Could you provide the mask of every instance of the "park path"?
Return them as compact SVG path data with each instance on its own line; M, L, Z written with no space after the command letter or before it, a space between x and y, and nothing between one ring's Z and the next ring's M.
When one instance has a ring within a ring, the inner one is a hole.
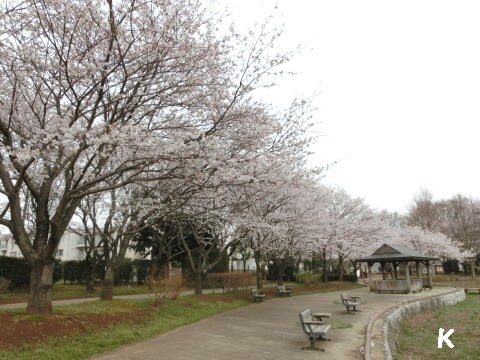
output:
M92 298L82 298L62 300L56 300L52 302L53 306L65 306L69 305L82 303L96 301L100 299L97 296ZM114 299L154 299L154 293L147 293L145 294L140 294L124 295L114 296ZM0 310L17 309L24 309L28 306L26 302L19 303L5 304L0 305ZM222 289L205 289L202 293L222 292ZM192 290L186 290L179 295L184 296L193 295L194 291Z
M193 324L183 326L145 341L123 346L115 350L92 358L92 360L132 359L151 360L191 360L195 359L232 360L265 359L286 360L333 359L337 360L362 359L361 350L364 345L365 328L371 318L393 304L409 300L420 299L428 296L450 292L452 288L443 287L415 294L370 294L367 288L351 290L347 293L363 296L361 310L353 314L347 314L344 307L340 302L340 294L345 291L296 296L285 298L274 298L262 303L256 303L207 318ZM351 323L352 327L345 329L333 329L327 334L331 341L318 343L326 352L316 352L300 350L300 347L308 345L308 340L301 330L297 314L310 307L314 312L332 312L332 320Z

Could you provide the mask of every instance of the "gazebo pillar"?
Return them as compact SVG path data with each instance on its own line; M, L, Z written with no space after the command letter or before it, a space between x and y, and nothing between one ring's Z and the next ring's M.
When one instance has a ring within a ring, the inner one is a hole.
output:
M420 263L419 261L415 261L416 273L417 277L419 280L421 284L421 289L423 289L423 281L422 274L420 268Z
M372 267L373 263L369 262L367 263L368 273L368 277L369 289L372 290Z
M409 263L408 261L404 263L405 273L406 281L407 285L407 289L408 293L411 293L411 283L410 276Z
M427 260L426 263L428 278L428 285L429 289L431 289L433 288L433 284L431 268L430 261Z
M393 271L393 279L397 280L398 279L397 268L397 262L393 261L392 263Z
M386 279L385 268L385 262L381 262L380 265L381 263L382 279L384 280Z

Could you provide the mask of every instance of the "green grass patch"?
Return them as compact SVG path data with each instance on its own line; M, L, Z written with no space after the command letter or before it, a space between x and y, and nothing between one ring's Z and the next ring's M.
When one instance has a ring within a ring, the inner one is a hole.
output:
M328 325L331 325L331 328L334 329L345 329L350 328L353 326L352 324L342 320L334 319L325 319L323 322Z
M193 296L183 297L173 301L166 301L160 308L152 308L150 300L115 300L111 302L105 302L99 301L61 307L55 309L56 314L67 314L73 316L81 314L113 314L130 313L134 311L148 311L148 317L146 322L134 323L130 322L118 324L101 329L92 333L75 336L59 337L31 345L26 345L6 351L0 349L0 358L5 360L16 359L47 359L51 360L70 359L82 359L114 348L127 343L144 339L175 328L182 325L191 323L212 315L250 303L250 301L225 297L225 301L218 301L220 297L216 293L214 301L208 301L209 295L205 295L200 301Z
M480 278L475 278L475 279L470 276L458 275L443 275L439 275L433 276L434 285L441 286L452 286L461 288L474 287L480 287Z
M52 296L53 300L60 300L80 298L99 298L101 291L101 287L96 287L94 292L90 293L85 291L85 285L56 283L53 287L52 292ZM0 295L0 304L17 303L28 301L29 295L27 288L21 290L9 291ZM114 288L114 296L123 295L130 295L151 293L147 286L140 285L124 286L118 286Z
M397 353L394 359L437 360L449 360L454 359L461 360L480 359L480 296L476 294L467 295L466 300L455 305L451 306L431 312L423 313L417 315L408 320L401 323L401 330L397 340ZM441 350L437 348L438 329L441 327L447 331L452 328L456 331L450 336L450 340L454 343L455 347L451 350L445 344Z

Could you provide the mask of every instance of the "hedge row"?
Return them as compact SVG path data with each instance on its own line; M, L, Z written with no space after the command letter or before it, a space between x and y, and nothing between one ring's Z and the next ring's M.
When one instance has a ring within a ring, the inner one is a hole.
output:
M9 289L27 288L29 286L30 278L30 274L31 268L23 258L16 258L10 257L0 256L0 277L3 277L11 281L10 284ZM54 269L53 280L54 282L59 281L62 277L62 267L60 261L56 260L55 262Z
M117 285L134 282L140 284L144 284L150 268L150 260L142 259L137 259L133 260L126 260L115 269L114 278L114 283ZM85 283L88 279L90 275L90 268L86 260L75 260L73 261L66 261L62 263L63 267L64 277L63 275L64 282L77 283ZM102 281L105 271L105 262L102 261L96 265L96 278Z
M308 271L306 272L296 274L296 277L297 281L302 283L309 284L317 282L320 282L322 279L322 275L320 274ZM345 274L343 278L344 281L348 281L355 282L358 280L356 275L349 274ZM339 274L327 274L327 281L339 281Z
M30 280L30 274L31 268L23 258L16 258L0 256L0 276L10 280L9 290L24 288L28 288ZM56 259L54 268L53 281L56 282L61 280L72 283L85 283L89 277L89 266L86 260L74 261L68 261L62 262ZM150 260L138 259L134 260L127 260L116 269L115 274L115 284L130 283L134 280L139 284L143 284L148 273L150 264ZM96 278L101 281L104 275L105 267L105 263L99 263L96 268ZM136 271L136 277L133 276Z
M212 288L221 288L228 289L232 288L236 290L239 288L246 288L250 285L253 285L255 281L255 278L252 273L248 272L226 272L224 273L212 273L207 275L209 281Z
M79 284L84 283L89 279L90 273L90 266L86 260L81 260L77 261L73 260L74 261L68 261L62 262L63 270L63 282L75 283ZM96 265L96 278L101 280L104 276L105 270L105 266L104 262L101 262Z

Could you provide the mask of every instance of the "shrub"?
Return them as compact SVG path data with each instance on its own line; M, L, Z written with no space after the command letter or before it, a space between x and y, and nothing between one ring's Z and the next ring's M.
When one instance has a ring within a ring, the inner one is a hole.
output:
M62 270L62 262L59 260L55 260L53 272L53 283L55 283L61 280L63 271Z
M239 288L246 288L253 283L254 279L253 275L249 272L226 272L224 273L216 273L208 274L208 279L212 287L220 287L226 289L232 288L236 290Z
M11 281L3 277L0 277L0 294L4 293L4 292L9 288Z
M345 281L356 282L358 279L356 275L350 274L345 274L343 277L343 281ZM327 274L327 281L339 281L339 274Z
M16 258L0 256L0 276L10 280L10 284L9 289L28 288L30 281L30 274L31 268L23 258ZM61 264L59 260L55 260L53 276L53 283L61 279Z
M120 264L115 270L114 277L114 281L115 285L118 285L124 283L130 283L132 278L133 272L133 265L131 260L126 260Z
M223 255L219 261L212 267L210 268L208 272L211 273L221 273L228 272L229 268L229 259L228 255ZM219 250L217 250L212 253L214 254L211 253L210 257L214 259L219 256L218 251Z
M445 274L457 274L460 272L459 265L459 261L457 260L447 260L442 263L442 267Z
M0 257L0 276L2 276L10 281L10 289L23 288L28 287L30 280L30 268L27 264L24 259L20 258L4 257Z
M72 260L70 261L66 261L62 263L63 269L63 278L64 282L77 283L77 284L84 283L89 279L90 270L90 266L86 260ZM95 278L100 279L104 277L105 267L105 261L99 261L96 266L96 271Z
M67 281L73 284L74 283L80 283L84 282L88 273L87 265L85 260L77 261L76 259L71 261L67 261L63 262L63 279L65 283Z
M296 269L294 264L288 263L287 263L284 270L283 280L288 281L295 278L295 273ZM267 279L271 281L277 281L278 279L278 272L277 267L275 263L268 263L268 271L266 275ZM282 261L286 261L288 260L284 260Z
M305 284L307 286L320 281L321 279L320 275L312 272L304 272L302 273L298 273L296 276L296 280L301 283Z
M149 286L152 290L154 294L154 305L157 306L159 305L166 299L176 300L180 294L184 286L185 282L182 276L176 276L166 277L159 279L155 279L151 276L147 276L147 281Z

